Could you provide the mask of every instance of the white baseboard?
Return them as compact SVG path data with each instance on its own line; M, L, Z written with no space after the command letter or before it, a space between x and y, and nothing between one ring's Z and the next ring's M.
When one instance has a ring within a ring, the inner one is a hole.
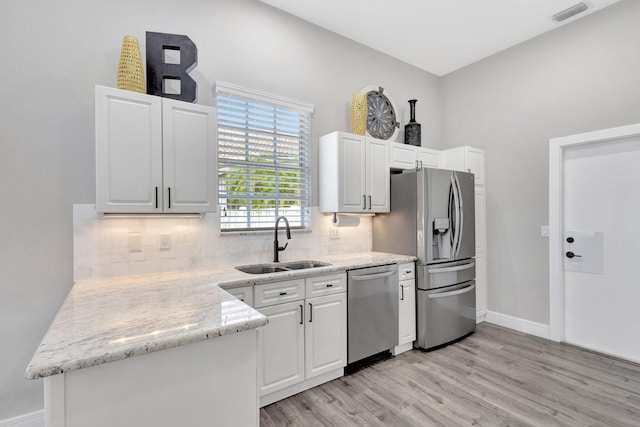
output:
M518 331L524 333L547 339L550 339L550 330L549 325L546 325L515 317L491 311L487 311L485 321L494 324Z
M4 420L0 420L0 427L44 427L45 424L44 419L44 410L37 411L26 414L9 419Z
M483 309L476 309L476 324L478 324L484 322L486 319L487 311Z

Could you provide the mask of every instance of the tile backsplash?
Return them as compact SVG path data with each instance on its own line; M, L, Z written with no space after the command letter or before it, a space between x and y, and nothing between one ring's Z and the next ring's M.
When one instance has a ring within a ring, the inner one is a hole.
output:
M94 204L76 204L73 213L74 253L74 280L199 268L212 268L222 265L236 265L271 262L273 255L273 231L244 234L236 233L221 235L218 214L213 212L202 217L154 217L148 216L104 217L96 212ZM311 207L311 230L292 231L292 237L286 250L280 253L280 261L308 259L321 256L372 250L372 217L360 217L359 225L351 227L342 227L338 229L339 238L331 240L330 235L332 215L320 213L317 207ZM279 241L284 244L286 237L281 223Z

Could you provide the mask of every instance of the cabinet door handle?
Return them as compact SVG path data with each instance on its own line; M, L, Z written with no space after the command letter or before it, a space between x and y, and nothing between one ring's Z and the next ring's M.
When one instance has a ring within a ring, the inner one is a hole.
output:
M156 185L155 190L155 208L158 209L158 188Z
M369 200L369 210L373 209L372 208L372 196L370 195L368 196Z
M279 295L282 296L287 295L287 292L280 292Z
M312 303L309 303L310 310L309 315L309 323L313 322L312 321L313 308Z
M332 284L326 284L326 287L329 288L335 286Z
M363 195L363 210L366 209L366 195Z
M404 287L403 285L399 285L401 286L401 301L405 300L404 299Z
M304 321L303 310L303 305L301 304L299 305L300 309L300 325L302 325Z
M172 188L168 187L168 207L170 210L171 206L171 189Z

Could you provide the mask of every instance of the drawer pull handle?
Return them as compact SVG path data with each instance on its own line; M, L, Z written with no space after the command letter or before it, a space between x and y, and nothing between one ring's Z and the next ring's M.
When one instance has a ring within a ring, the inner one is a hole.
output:
M332 284L327 284L326 287L329 288L335 286Z
M287 295L287 292L280 292L279 295L282 296Z

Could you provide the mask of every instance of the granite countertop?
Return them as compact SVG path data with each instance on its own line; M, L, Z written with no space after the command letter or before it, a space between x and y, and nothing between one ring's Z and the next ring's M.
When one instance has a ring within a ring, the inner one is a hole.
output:
M207 270L182 271L79 281L74 284L35 353L26 371L26 378L35 379L93 366L134 356L265 326L269 320L263 315L220 288L230 288L301 277L309 277L371 266L414 261L416 257L370 252L352 254L313 258L332 265L308 269L257 275L243 273L230 266Z

